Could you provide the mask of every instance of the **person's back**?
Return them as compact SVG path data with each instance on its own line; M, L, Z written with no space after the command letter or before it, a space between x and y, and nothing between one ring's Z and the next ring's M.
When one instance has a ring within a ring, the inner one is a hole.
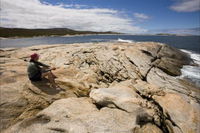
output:
M39 66L38 66L36 62L32 61L30 61L30 62L27 69L28 76L31 81L40 81L41 79L41 70Z

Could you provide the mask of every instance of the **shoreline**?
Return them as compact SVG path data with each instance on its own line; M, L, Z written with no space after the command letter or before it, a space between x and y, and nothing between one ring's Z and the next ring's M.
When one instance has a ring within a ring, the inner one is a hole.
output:
M39 36L25 37L18 37L20 36L12 37L0 37L0 41L2 39L16 39L27 38L31 38L44 37L67 37L80 36L84 36L97 35L123 35L123 33L118 33L120 34L80 34L72 35L68 34L64 35L57 35L43 36Z
M69 35L71 34L63 35L57 35L43 36L39 36L25 37L18 37L20 36L12 37L0 37L0 40L9 39L16 39L31 38L35 38L39 37L37 38L42 37L69 37L84 36L99 35L126 35L130 36L128 35L133 36L177 36L177 37L181 36L179 37L184 36L182 37L187 36L185 37L190 36L199 36L200 38L200 35L180 35L182 34L178 35L180 34L174 35L163 35L149 34L129 34L123 33L119 33L117 34L83 34Z

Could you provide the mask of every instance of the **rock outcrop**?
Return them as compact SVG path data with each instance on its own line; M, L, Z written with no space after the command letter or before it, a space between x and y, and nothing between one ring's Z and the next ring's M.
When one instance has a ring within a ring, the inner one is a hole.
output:
M180 68L193 62L188 55L176 49L164 44L149 42L141 42L139 43L92 43L65 45L51 45L37 46L22 48L16 48L2 49L0 52L1 62L0 66L1 82L1 93L0 114L1 124L0 128L2 132L9 133L23 132L24 133L38 132L45 133L55 132L72 133L169 133L196 133L200 132L200 88L185 80L178 78L181 74ZM29 58L29 54L36 52L41 55L40 61L58 68L54 72L57 77L56 83L63 89L59 91L52 87L47 78L40 82L30 82L27 78L26 68Z

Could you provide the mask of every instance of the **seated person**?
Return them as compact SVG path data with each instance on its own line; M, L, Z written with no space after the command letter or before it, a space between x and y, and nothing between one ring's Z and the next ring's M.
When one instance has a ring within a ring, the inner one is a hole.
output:
M52 67L54 68L49 68L51 67L40 62L38 62L39 58L39 55L35 53L30 56L31 57L28 67L28 69L27 70L29 79L34 82L39 81L43 80L41 79L47 76L48 79L54 88L59 89L58 85L57 87L55 81L56 76L51 72L51 70L55 70L57 68Z

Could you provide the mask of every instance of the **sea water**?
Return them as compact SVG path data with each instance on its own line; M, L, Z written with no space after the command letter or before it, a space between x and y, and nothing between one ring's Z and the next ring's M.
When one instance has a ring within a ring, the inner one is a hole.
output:
M124 40L140 42L143 41L149 41L156 42L165 43L171 46L181 49L189 50L194 51L198 53L200 53L200 36L163 36L143 35L82 35L78 36L60 36L40 37L25 38L7 39L0 39L0 47L23 47L36 45L47 44L65 44L80 43L97 42L95 43L102 42L111 42L119 40Z

